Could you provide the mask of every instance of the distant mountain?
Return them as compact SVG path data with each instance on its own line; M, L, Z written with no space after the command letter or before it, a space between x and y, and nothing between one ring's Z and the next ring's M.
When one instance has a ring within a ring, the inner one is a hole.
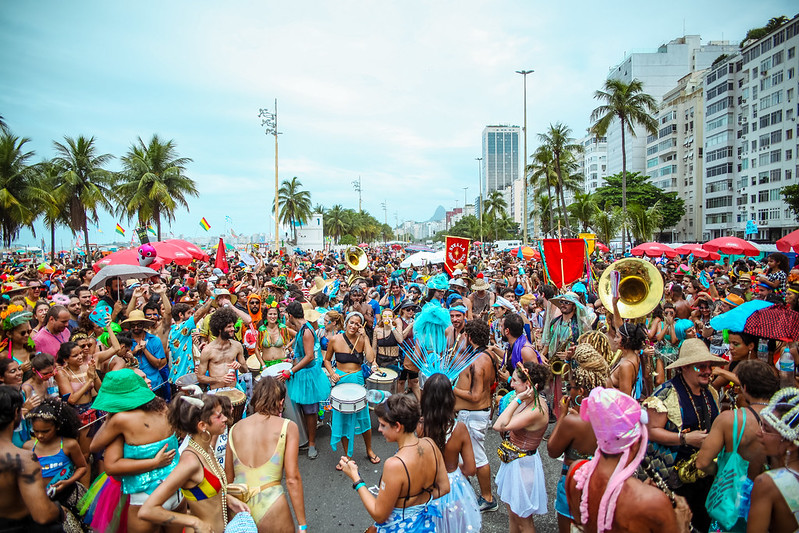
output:
M443 206L439 205L436 210L434 214L428 221L429 222L435 222L444 220L446 216L446 210Z

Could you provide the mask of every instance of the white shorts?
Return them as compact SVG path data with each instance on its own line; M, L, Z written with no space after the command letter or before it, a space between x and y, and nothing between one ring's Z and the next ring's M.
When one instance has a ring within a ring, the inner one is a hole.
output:
M181 492L179 491L171 496L163 505L164 509L171 511L175 510L180 504L183 498ZM133 506L141 506L149 497L151 495L144 492L134 493L129 495L129 504Z
M485 436L490 423L490 409L476 411L462 410L458 411L457 421L464 423L468 430L473 449L476 467L479 468L488 464L488 461L485 450Z

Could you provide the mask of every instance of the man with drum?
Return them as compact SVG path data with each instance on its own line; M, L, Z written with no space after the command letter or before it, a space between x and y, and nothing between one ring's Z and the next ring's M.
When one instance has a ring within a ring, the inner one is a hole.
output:
M211 389L230 387L235 387L237 382L237 370L242 367L246 368L243 345L234 339L237 314L232 310L226 307L218 310L212 314L209 320L210 334L216 338L205 346L201 353L199 365L196 371L199 383L207 384Z
M492 357L486 351L490 336L490 328L484 320L477 319L467 323L464 327L465 339L472 348L480 353L467 370L461 373L453 392L455 396L455 410L458 422L463 422L468 429L473 449L480 492L478 503L482 512L492 512L498 510L498 505L492 496L490 467L485 450L485 436L491 420L492 388L496 378L496 371Z

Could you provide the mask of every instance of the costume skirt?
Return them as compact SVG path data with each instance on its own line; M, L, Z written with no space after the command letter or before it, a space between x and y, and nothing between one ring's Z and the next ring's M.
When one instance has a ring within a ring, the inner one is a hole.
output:
M450 489L449 493L433 501L432 505L438 506L442 516L434 518L438 533L480 532L481 526L481 515L474 490L459 468L448 474Z
M371 430L371 422L368 408L366 408L354 413L342 413L334 409L331 411L331 447L335 450L337 445L343 437L349 439L348 446L346 454L351 457L353 453L353 441L355 435L365 433ZM361 370L348 374L336 368L335 373L341 377L337 384L350 383L354 383L363 386L365 382Z
M512 512L521 517L528 517L534 514L547 514L547 497L544 474L539 453L514 460L509 463L502 463L496 476L497 492L500 500L509 505Z
M440 514L438 507L431 503L429 504L412 506L404 509L398 508L394 508L388 519L384 522L380 524L375 524L377 533L433 533L440 531L436 526L435 518Z
M286 387L289 396L294 403L301 405L309 405L327 400L330 394L331 386L328 378L319 364L318 360L314 360L311 364L296 372L290 379L286 381Z

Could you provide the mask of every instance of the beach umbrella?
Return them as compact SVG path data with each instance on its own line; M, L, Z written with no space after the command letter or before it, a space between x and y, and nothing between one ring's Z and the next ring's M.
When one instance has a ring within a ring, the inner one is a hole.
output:
M714 252L718 252L730 255L738 255L755 256L760 254L760 250L751 243L740 238L731 236L720 237L707 242L702 245L703 249Z
M726 329L735 332L743 332L747 321L752 314L760 310L774 305L772 303L761 300L751 300L715 317L711 318L710 324L712 328L718 331Z
M98 272L103 268L114 265L132 265L139 266L139 254L137 249L132 248L130 249L125 249L110 253L92 265L93 269ZM157 256L151 264L155 268L161 268L168 263L164 258Z
M595 248L599 251L605 253L610 252L610 251L609 247L599 241L595 241Z
M199 247L192 243L182 239L169 239L162 242L173 244L178 246L189 253L193 258L199 260L203 261L207 261L209 258L208 254L202 251Z
M157 241L149 243L155 248L158 257L162 258L165 263L171 263L173 262L178 265L187 265L191 263L194 258L188 251L174 243Z
M655 242L646 242L635 247L631 250L631 254L638 257L646 255L648 257L659 257L663 255L670 258L673 258L677 256L677 252L666 244Z
M791 309L786 305L772 305L753 312L746 321L743 332L751 334L762 338L777 339L784 340L790 342L799 339L799 313Z
M780 251L786 253L793 251L799 253L799 228L784 237L776 241L776 248Z
M426 251L420 251L405 258L400 264L400 268L419 267L426 265L434 263L433 259L434 253Z
M435 252L435 249L429 246L423 245L414 244L406 247L405 246L405 250L409 252Z
M693 244L685 244L675 249L676 252L682 255L688 255L693 254L697 258L703 259L708 258L712 260L716 260L720 259L720 254L703 249L701 244L697 243Z
M512 257L518 257L520 248L521 248L521 253L524 260L540 259L540 255L538 251L528 246L522 246L520 247L515 247L509 251Z

